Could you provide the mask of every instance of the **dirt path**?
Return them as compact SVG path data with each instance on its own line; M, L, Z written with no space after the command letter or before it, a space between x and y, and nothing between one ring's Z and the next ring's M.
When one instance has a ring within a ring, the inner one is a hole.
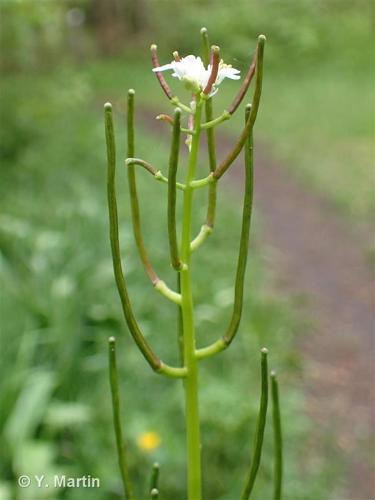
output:
M349 472L343 494L345 500L373 500L375 496L375 482L374 471L367 465L373 455L370 441L375 422L374 377L375 360L374 329L374 276L366 260L365 253L366 243L364 235L356 234L346 221L336 213L326 201L321 200L291 177L288 172L270 161L263 151L256 158L256 193L255 202L259 208L264 222L264 238L269 245L276 249L276 267L281 278L290 290L303 294L307 299L307 310L312 320L312 326L301 341L301 348L304 358L304 383L307 390L307 411L317 423L315 439L319 443L319 434L330 434L332 443L342 457Z
M357 233L330 205L295 180L288 170L277 166L264 147L256 148L255 163L255 204L261 216L264 242L273 250L275 265L281 287L289 292L301 294L306 298L307 311L312 320L312 324L301 338L300 346L304 363L304 384L307 397L307 411L317 425L312 446L317 447L328 434L332 445L349 470L342 494L328 500L375 500L375 475L368 465L373 456L374 442L370 444L371 432L375 425L374 377L375 359L374 328L374 275L365 258L366 235ZM159 125L155 126L154 114L144 112L140 115L143 123L155 133L165 133L165 129ZM219 136L219 159L234 143L224 136ZM240 182L240 165L232 165L231 178Z

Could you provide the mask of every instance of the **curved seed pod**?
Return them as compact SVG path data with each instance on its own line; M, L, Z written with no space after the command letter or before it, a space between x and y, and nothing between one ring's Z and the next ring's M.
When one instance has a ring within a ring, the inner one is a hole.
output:
M155 74L158 80L161 87L165 94L170 100L173 98L173 94L170 88L161 72L155 72ZM157 53L157 46L156 44L152 44L150 48L151 52L152 62L153 68L156 68L160 66Z
M253 488L259 467L261 458L266 418L268 403L268 365L267 361L268 351L265 347L261 351L261 391L260 404L253 450L253 454L248 477L240 500L248 500Z
M220 60L220 48L217 46L212 46L211 49L211 72L208 80L206 86L203 91L204 94L209 95L211 92L213 86L216 81L218 73L219 66Z
M154 285L160 280L153 268L146 251L142 235L141 228L140 211L137 190L134 164L128 162L127 174L128 172L128 181L130 198L133 232L135 241L142 262L146 272L153 285ZM127 109L127 154L128 158L133 158L135 154L134 123L134 100L135 92L131 88L128 92ZM157 172L152 170L152 166L151 166L145 162L142 166L154 174Z
M257 116L262 89L263 69L263 64L264 48L266 37L263 35L258 36L257 60L256 65L256 82L251 111L245 126L236 144L232 150L222 162L218 165L213 174L216 179L218 179L224 174L240 153L246 141L249 134L252 130Z
M168 234L171 262L172 265L175 270L179 270L181 267L181 262L179 257L176 224L176 192L177 190L176 181L180 144L180 126L181 110L177 107L174 114L172 138L169 161L168 180L168 209L167 213L168 223Z
M235 291L233 311L231 320L227 331L223 338L226 345L229 345L237 332L241 319L243 304L243 295L245 275L246 271L251 221L253 198L253 141L252 132L250 132L245 149L245 192L243 206L242 226L241 230L240 243L237 266L235 285ZM251 112L251 106L247 106L245 112L245 118L247 122Z
M139 158L134 158L128 157L125 161L126 166L129 167L134 165L138 165L142 167L147 171L154 176L157 175L157 170L153 165L146 161Z
M229 346L238 330L242 314L244 281L246 270L250 229L251 223L253 196L253 145L252 134L250 132L245 149L245 189L243 207L241 232L236 274L234 302L231 320L224 336L210 346L197 350L196 354L198 358L204 358L221 351ZM245 112L246 123L251 112L251 106L247 105Z
M118 229L118 216L115 189L116 154L112 111L112 106L108 102L105 106L105 125L107 149L108 170L107 189L110 229L110 238L115 278L121 301L125 318L127 322L130 332L139 348L146 359L154 370L160 369L161 361L157 358L148 345L141 332L134 316L131 306L123 273L121 259Z
M108 165L107 176L107 190L109 217L109 226L111 249L115 279L121 302L124 315L130 332L135 342L143 355L153 370L171 377L178 378L186 376L186 369L171 367L163 363L153 352L144 337L139 327L132 310L122 267L120 247L119 243L118 216L115 183L116 161L116 153L114 132L112 110L112 105L108 103L104 106L105 112L105 130L107 150L107 161Z
M279 393L277 377L275 372L271 371L270 375L271 381L272 408L273 416L274 445L274 487L273 500L281 500L282 486L283 465L282 444L282 438L281 421L280 410Z
M232 102L228 110L229 114L233 114L237 109L241 103L246 94L255 73L257 58L258 46L253 57L252 61L238 93Z
M108 339L109 367L109 374L112 400L113 418L118 458L118 462L122 479L123 487L126 500L134 500L130 478L126 454L127 453L122 431L120 411L120 404L119 389L117 365L116 354L116 341L115 337L111 337Z

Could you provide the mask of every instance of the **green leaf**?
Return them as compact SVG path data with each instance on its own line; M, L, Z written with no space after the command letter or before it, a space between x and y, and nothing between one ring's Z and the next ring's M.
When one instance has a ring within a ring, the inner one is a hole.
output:
M57 402L52 404L51 404L47 411L47 413L44 421L51 427L59 429L66 427L70 427L86 423L90 420L91 416L89 407L86 405L78 403Z
M4 434L9 443L13 448L17 448L26 440L32 437L36 428L41 422L44 416L55 384L55 380L52 373L38 370L31 373L27 382L22 389L20 393L13 409L7 421Z

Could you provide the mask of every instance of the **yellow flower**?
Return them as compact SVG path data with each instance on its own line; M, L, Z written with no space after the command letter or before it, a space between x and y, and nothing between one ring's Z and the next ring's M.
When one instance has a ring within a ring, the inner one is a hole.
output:
M151 431L147 432L145 432L139 435L137 439L137 443L139 447L143 450L148 451L152 451L159 447L159 446L161 442L161 438L159 434L155 432Z

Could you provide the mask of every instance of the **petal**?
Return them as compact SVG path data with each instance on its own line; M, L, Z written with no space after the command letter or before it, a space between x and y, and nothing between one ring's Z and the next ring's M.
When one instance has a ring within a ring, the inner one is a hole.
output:
M224 68L218 71L222 74L223 74L224 78L240 79L238 78L240 78L239 73L240 75L240 71L234 68Z
M219 90L218 87L213 87L213 89L209 95L209 97L213 97L218 91Z
M220 84L225 78L230 78L228 79L236 80L240 79L240 74L239 76L240 71L234 68L229 67L226 67L219 69L218 76L216 80L216 84Z
M174 69L173 63L169 63L171 64L168 64L158 67L152 69L153 72L160 72L162 71Z

